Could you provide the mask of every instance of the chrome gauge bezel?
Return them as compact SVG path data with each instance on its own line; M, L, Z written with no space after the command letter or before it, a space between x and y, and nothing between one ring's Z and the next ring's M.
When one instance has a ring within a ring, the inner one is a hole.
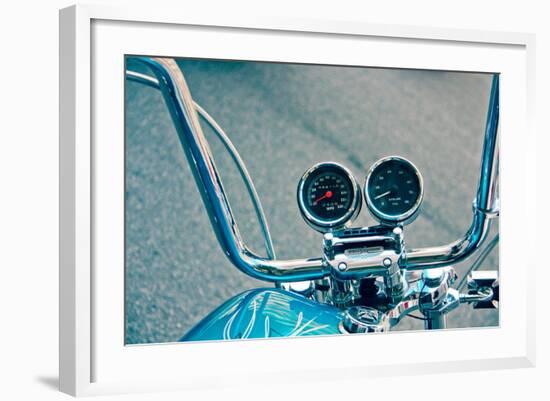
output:
M376 220L383 224L400 224L402 225L411 223L417 216L424 197L424 185L423 178L419 170L412 162L405 158L400 156L392 155L380 159L371 166L367 174L363 191L368 210ZM405 163L414 171L418 179L420 189L418 197L414 205L405 212L398 215L389 215L379 210L375 205L369 194L369 188L370 180L374 171L381 165L384 163L396 160Z
M353 221L358 215L361 209L362 201L361 189L359 184L349 169L338 163L334 162L321 162L313 166L303 174L299 181L297 189L297 202L302 216L309 226L318 231L324 233L334 231L342 228ZM329 220L325 219L320 219L310 213L306 205L304 195L306 190L305 185L309 177L320 170L328 167L336 169L351 182L352 188L352 195L353 197L348 210L344 215L336 219Z

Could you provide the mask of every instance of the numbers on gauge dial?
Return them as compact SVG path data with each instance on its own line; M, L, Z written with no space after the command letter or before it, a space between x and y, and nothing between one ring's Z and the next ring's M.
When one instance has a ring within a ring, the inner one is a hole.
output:
M307 200L307 205L310 212L318 218L325 220L330 220L337 219L345 215L351 206L353 193L352 192L352 185L348 178L341 175L335 172L325 172L320 174L310 181L306 188Z
M420 196L421 190L420 181L414 168L410 164L398 159L396 160L388 160L382 163L373 170L369 183L368 194L372 205L380 212L389 216L398 216L404 214L414 207Z

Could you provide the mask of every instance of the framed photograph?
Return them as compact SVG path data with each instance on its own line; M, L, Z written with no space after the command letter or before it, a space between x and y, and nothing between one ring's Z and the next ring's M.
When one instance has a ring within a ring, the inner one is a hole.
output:
M190 389L292 380L299 371L300 380L409 374L534 366L533 285L528 279L535 266L529 252L519 252L522 233L536 223L528 189L534 182L533 134L530 129L534 84L533 35L338 22L267 19L234 20L139 9L116 9L100 6L74 6L60 11L60 390L75 395Z

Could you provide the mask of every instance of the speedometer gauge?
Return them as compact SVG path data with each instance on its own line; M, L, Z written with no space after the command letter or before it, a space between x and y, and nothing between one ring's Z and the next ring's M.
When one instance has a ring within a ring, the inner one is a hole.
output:
M383 224L404 224L412 222L416 216L423 198L423 179L418 169L409 161L399 156L389 156L377 161L371 168L367 176L364 192L368 208L372 215Z
M315 229L322 232L326 232L343 227L357 216L360 210L362 201L360 188L350 171L341 165L333 162L323 162L315 165L305 172L299 182L297 195L299 208L306 222Z

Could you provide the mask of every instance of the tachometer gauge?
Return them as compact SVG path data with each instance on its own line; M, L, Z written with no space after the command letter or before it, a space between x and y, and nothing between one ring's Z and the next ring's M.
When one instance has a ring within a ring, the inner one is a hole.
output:
M347 223L352 221L358 214L361 208L362 200L360 188L356 180L348 169L339 164L332 162L323 162L315 165L305 172L299 182L297 195L299 208L306 222L317 231L326 232L344 227Z
M423 198L423 179L418 169L410 161L398 156L389 156L379 160L371 167L366 178L364 193L368 209L377 220L385 224L404 224L412 222L416 216Z

